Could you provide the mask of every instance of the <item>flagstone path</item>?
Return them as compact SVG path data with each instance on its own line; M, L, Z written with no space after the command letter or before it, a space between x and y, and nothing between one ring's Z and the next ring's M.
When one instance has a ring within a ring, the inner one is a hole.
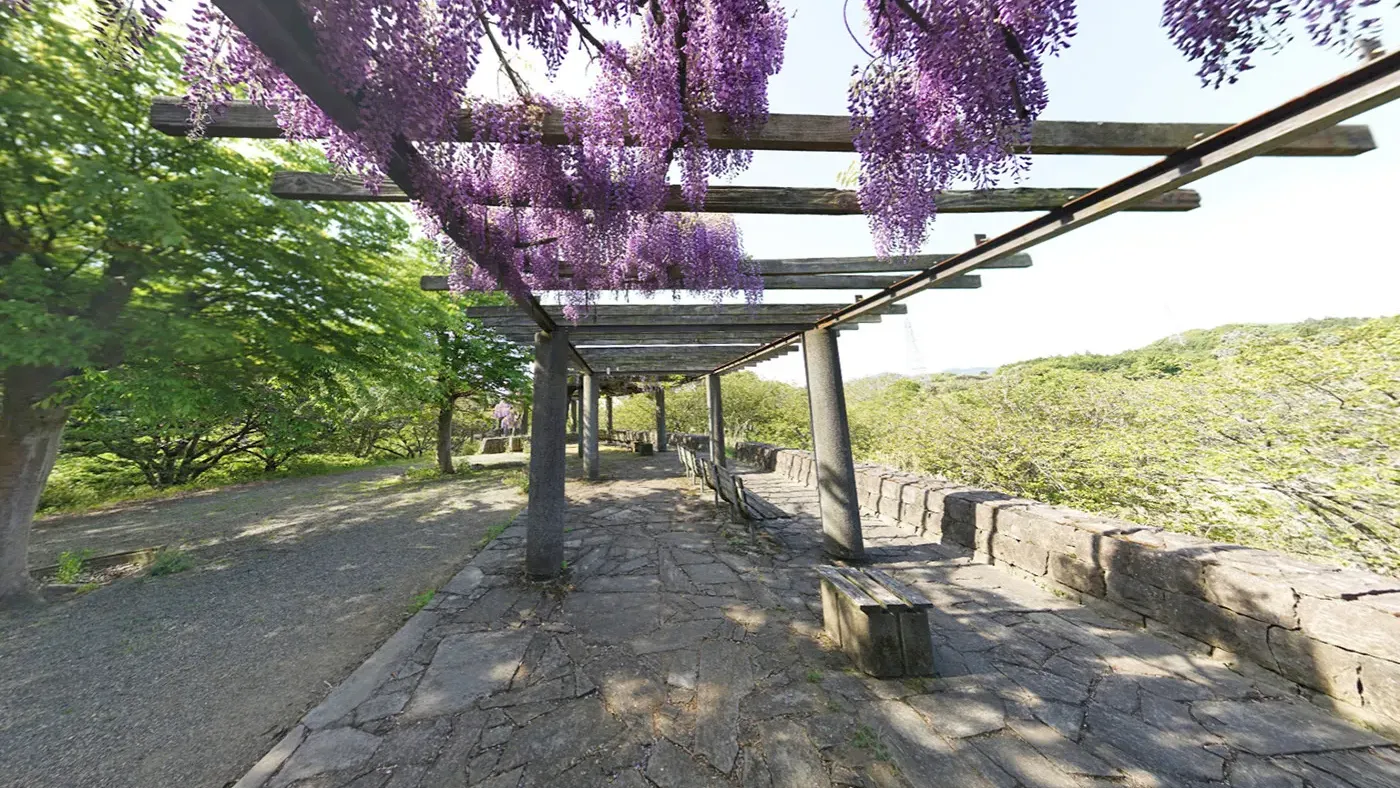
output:
M877 681L849 671L847 659L822 638L815 566L822 562L814 494L772 474L748 474L748 488L798 515L756 531L736 522L674 472L674 455L646 459L605 453L603 482L571 482L566 580L536 585L522 579L523 518L474 559L435 599L305 719L238 786L393 788L416 786L564 786L807 788L815 786L1191 786L1365 788L1400 785L1400 749L1301 700L1289 685L1233 671L1177 643L1087 610L1004 573L872 520L866 542L880 565L930 595L939 678Z

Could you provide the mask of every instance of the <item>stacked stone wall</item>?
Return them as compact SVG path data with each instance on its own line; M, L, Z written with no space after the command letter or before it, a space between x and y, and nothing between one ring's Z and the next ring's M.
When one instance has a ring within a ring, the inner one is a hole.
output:
M1323 566L1279 553L1225 544L877 466L856 465L861 506L912 531L971 551L976 560L1001 566L1062 594L1149 628L1179 634L1206 645L1218 658L1264 668L1310 690L1316 700L1356 719L1390 731L1400 730L1400 581L1368 572ZM817 471L810 452L742 442L735 447L740 459L815 488Z

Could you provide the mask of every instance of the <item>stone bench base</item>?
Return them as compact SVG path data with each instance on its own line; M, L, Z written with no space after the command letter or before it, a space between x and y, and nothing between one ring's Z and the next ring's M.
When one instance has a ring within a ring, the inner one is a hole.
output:
M933 658L927 611L931 604L923 595L879 570L824 566L820 567L824 628L829 637L836 641L859 669L876 678L933 676Z

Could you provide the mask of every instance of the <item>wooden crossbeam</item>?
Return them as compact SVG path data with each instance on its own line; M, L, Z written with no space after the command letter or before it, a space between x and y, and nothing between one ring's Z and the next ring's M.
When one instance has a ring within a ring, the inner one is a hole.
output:
M703 213L818 215L833 216L862 214L858 196L854 190L800 187L711 186L708 190ZM1086 188L1025 188L946 191L936 197L939 213L1033 212L1054 210L1093 191ZM322 173L282 171L274 173L271 193L282 199L310 201L405 202L409 197L394 184L384 183L377 193L367 189L359 179ZM1200 194L1190 190L1179 190L1139 203L1129 210L1148 212L1173 212L1194 210L1200 206ZM688 212L693 210L681 194L679 186L672 186L663 209L674 212ZM568 205L551 207L569 209Z
M1034 124L1029 148L1020 150L1037 155L1130 155L1163 156L1226 128L1227 124L1191 123L1135 123L1056 121L1042 120ZM716 149L780 150L804 152L854 152L849 116L830 115L772 114L764 126L743 138L730 132L722 118L710 117L706 119L707 145ZM1375 143L1367 125L1350 125L1326 129L1269 153L1275 156L1351 156L1375 149ZM245 101L235 101L206 129L207 136L269 139L282 137L273 112ZM150 109L151 126L167 134L185 136L190 130L189 111L177 97L156 97ZM542 140L549 144L568 144L562 120L556 112L544 118ZM469 111L464 111L459 122L459 141L475 141L477 132Z
M754 260L763 276L770 276L915 272L923 270L951 258L952 254L930 254L914 256L882 258L877 256L805 258L760 259ZM984 269L999 269L1028 268L1032 266L1032 257L1028 254L1016 254L982 267Z
M717 365L744 355L749 351L743 348L728 348L711 346L671 349L647 347L623 348L585 348L579 350L593 368L603 371L625 367L641 367L653 369L671 366L686 368L692 366L712 368ZM797 347L791 346L783 352L795 352Z
M905 278L908 274L880 275L831 274L833 275L771 275L763 277L764 288L773 290L814 289L883 289ZM981 278L975 274L951 279L939 285L943 289L977 289L981 287Z
M776 331L778 326L793 327L800 331L817 319L833 310L831 304L693 305L597 305L586 317L572 324L563 317L562 308L555 306L545 306L546 312L562 325L568 327L572 338L644 331L655 333L704 330L709 331L762 328ZM532 325L525 317L504 307L468 307L465 316L493 329L531 329ZM903 304L889 311L869 314L867 322L877 322L886 314L905 314Z
M353 98L345 93L325 71L317 50L315 35L301 5L283 0L213 0L215 4L229 19L290 81L343 131L354 132L362 125L359 108ZM401 189L413 189L415 170L425 170L428 166L412 142L396 134L383 166L387 179ZM552 330L556 326L544 313L534 296L512 291L511 299L543 329ZM450 217L443 217L444 233L466 252L472 253L477 246L468 232ZM509 272L495 267L485 260L479 262L498 283L504 282ZM570 346L569 351L574 365L587 371L587 365Z
M902 277L898 275L870 276L839 274L826 275L772 275L763 277L765 289L782 290L811 289L882 289L896 282ZM981 287L980 276L969 275L952 279L938 286L944 289L976 289ZM422 276L420 280L420 289L427 291L447 291L449 287L447 276ZM683 285L678 285L675 289L684 290Z

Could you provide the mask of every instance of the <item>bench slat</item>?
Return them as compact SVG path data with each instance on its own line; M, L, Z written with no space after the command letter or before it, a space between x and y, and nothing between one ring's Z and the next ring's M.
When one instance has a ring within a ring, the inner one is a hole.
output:
M895 612L912 609L905 601L884 586L877 580L871 577L861 570L857 570L851 577L852 582L856 583L889 611Z
M820 575L864 612L883 609L882 605L870 596L860 587L854 584L836 567L823 566L816 568Z
M864 572L886 588L903 599L906 604L917 609L925 609L933 606L931 601L916 589L896 579L883 570L868 568Z

